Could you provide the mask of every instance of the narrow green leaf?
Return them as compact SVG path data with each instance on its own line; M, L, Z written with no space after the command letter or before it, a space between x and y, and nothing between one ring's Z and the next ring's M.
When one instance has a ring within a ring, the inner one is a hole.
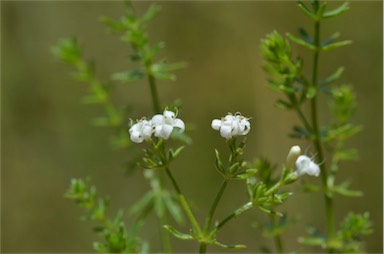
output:
M146 210L153 205L153 201L154 195L152 191L151 191L149 192L148 192L138 201L132 206L130 210L130 214L140 214L144 211Z
M288 33L287 32L287 37L297 44L305 47L311 50L316 50L316 49L315 45L312 44L292 34Z
M340 34L341 33L337 32L331 35L331 36L320 43L320 45L321 47L326 46L330 44L335 42L338 37L339 39Z
M170 194L165 197L165 202L168 210L172 216L178 224L183 224L185 221L182 210L181 209L178 203L171 194Z
M117 21L111 19L107 17L104 16L100 18L100 21L113 30L117 32L123 32L126 28L127 27L123 24Z
M182 233L176 230L176 229L169 225L164 225L163 227L174 236L177 238L184 240L193 240L193 237L189 234Z
M304 28L299 28L299 32L300 34L307 43L308 41L308 43L313 45L313 40L309 35Z
M328 85L334 82L339 79L342 74L344 71L344 67L339 67L336 71L320 83L320 85Z
M179 147L176 151L172 151L172 157L175 158L179 155L180 155L180 154L183 150L185 147L186 146L183 146Z
M288 102L283 101L283 100L280 99L275 102L277 103L275 103L278 108L286 110L287 109L291 109L292 107L292 105Z
M223 164L222 164L219 151L215 149L215 153L216 161L215 159L216 168L218 169L220 173L224 175L225 173L225 169Z
M349 9L349 3L347 2L343 3L342 5L335 9L324 13L322 16L324 18L330 18L335 17L341 14Z
M215 240L212 242L213 244L226 249L241 249L246 248L246 245L238 244L224 244L219 242Z
M245 180L251 177L257 173L257 170L255 169L249 169L244 172L236 174L235 178L242 180Z
M111 76L113 80L125 82L130 83L138 80L144 77L145 73L143 70L135 70L131 71L115 73Z
M316 15L301 1L299 0L298 3L298 5L300 8L306 15L315 20L317 19Z
M299 243L300 243L308 245L317 246L325 246L326 244L326 243L325 239L318 237L301 237L298 239Z
M140 21L146 23L154 18L160 12L161 8L161 7L155 4L152 4L146 12L140 19Z
M325 51L326 51L341 47L346 46L352 44L352 41L350 40L344 40L346 41L335 42L322 47L320 48Z

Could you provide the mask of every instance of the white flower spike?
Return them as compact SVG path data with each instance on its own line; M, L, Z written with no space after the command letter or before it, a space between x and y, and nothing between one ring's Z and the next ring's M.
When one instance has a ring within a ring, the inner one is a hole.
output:
M220 120L218 119L214 119L211 124L211 127L215 130L219 130L221 136L227 139L230 139L235 136L246 135L250 130L250 125L249 118L244 117L240 113L236 113L235 116L228 112L228 115L227 115Z
M298 176L300 176L304 174L307 174L312 176L316 176L316 177L320 175L320 169L319 165L315 163L312 159L305 155L300 155L296 161L295 166L296 164L296 171Z
M151 122L146 120L144 117L143 119L139 120L136 124L132 125L130 129L129 128L130 137L131 141L137 143L141 143L145 140L149 140L150 139L153 132L153 128Z
M163 114L158 114L152 117L151 121L153 126L154 126L154 135L157 137L165 139L169 139L170 136L172 132L175 127L180 129L182 133L185 129L185 125L184 122L180 119L175 117L177 117L177 116L174 112L166 110L164 110Z

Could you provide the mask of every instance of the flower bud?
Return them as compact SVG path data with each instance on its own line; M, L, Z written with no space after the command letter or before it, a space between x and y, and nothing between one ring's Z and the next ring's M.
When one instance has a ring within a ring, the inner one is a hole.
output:
M296 161L300 155L301 154L301 150L299 146L292 146L288 154L286 161L286 165L287 169L292 169L294 166Z

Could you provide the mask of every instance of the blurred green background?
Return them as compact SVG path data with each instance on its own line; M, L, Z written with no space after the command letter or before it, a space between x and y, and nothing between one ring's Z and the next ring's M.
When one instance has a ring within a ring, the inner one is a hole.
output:
M104 113L102 108L80 104L81 98L86 92L86 87L71 80L68 67L57 63L49 50L61 37L76 36L84 44L86 57L95 59L98 76L105 81L114 72L128 69L127 59L130 49L98 21L100 16L119 17L125 12L123 2L93 1L1 1L1 187L1 252L92 252L92 242L98 238L91 230L92 223L79 221L82 211L63 196L71 178L91 176L101 196L111 196L111 209L113 213L120 207L127 209L149 188L139 170L127 177L125 173L125 164L129 156L125 151L110 149L109 140L112 130L91 126L91 119ZM279 96L264 86L266 77L261 68L260 39L273 30L295 33L300 25L311 31L311 25L307 17L301 13L293 1L195 1L173 2L161 1L162 11L149 28L151 42L165 41L167 46L162 55L168 57L169 62L188 61L188 67L177 72L177 82L159 82L160 96L163 105L178 98L183 101L180 117L195 127L190 133L194 141L174 165L173 171L187 197L191 200L200 220L204 216L222 180L214 169L214 148L226 149L224 139L210 128L210 121L231 112L239 111L252 118L252 130L248 136L247 160L263 154L279 165L283 164L290 147L299 141L288 139L291 126L299 121L292 112L285 112L275 107L274 102ZM347 69L340 82L352 83L357 93L359 108L354 121L364 126L364 130L348 144L360 150L359 161L344 163L339 177L352 179L352 188L365 191L363 198L336 197L336 218L340 221L348 211L361 212L370 211L375 233L365 239L367 252L382 252L383 164L382 72L383 64L383 8L382 1L352 1L350 10L339 18L323 22L323 36L340 30L343 39L351 39L355 42L351 46L322 54L320 61L320 74L326 76L342 64ZM301 216L301 221L285 234L284 241L288 252L300 248L296 238L304 234L306 225L315 225L325 230L322 195L301 193L298 183L292 189L298 192L280 209L292 216ZM271 245L272 241L262 238L258 229L251 227L254 221L266 221L268 217L254 210L228 224L219 236L223 242L244 243L250 247L243 252L258 252L261 245ZM117 105L134 104L133 118L138 118L151 112L148 88L144 82L131 85L118 85L113 96ZM229 187L216 215L222 217L246 201L244 186L234 182ZM150 217L142 235L144 239L153 242L152 252L160 249L156 218ZM194 242L183 242L173 239L177 252L193 252L198 249ZM137 12L142 13L152 2L133 2ZM306 62L310 62L307 53L302 47L293 46L294 52L304 55ZM308 144L298 142L302 147L312 149ZM330 2L330 6L335 8L340 2ZM320 184L320 179L306 179ZM224 250L210 247L211 252ZM328 120L323 112L323 122Z

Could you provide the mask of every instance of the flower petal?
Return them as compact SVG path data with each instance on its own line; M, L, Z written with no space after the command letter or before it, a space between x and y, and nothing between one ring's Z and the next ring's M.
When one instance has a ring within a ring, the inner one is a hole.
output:
M232 130L231 126L227 125L223 125L222 127L221 125L220 132L221 136L227 139L229 139L233 136L231 134Z
M142 143L143 141L143 137L141 136L139 131L135 131L131 133L130 138L132 142L137 143Z
M185 125L183 121L181 119L177 118L178 119L175 119L173 127L176 127L180 129L182 133L185 129Z
M222 121L218 119L214 119L211 124L211 127L215 130L219 130L222 124Z

